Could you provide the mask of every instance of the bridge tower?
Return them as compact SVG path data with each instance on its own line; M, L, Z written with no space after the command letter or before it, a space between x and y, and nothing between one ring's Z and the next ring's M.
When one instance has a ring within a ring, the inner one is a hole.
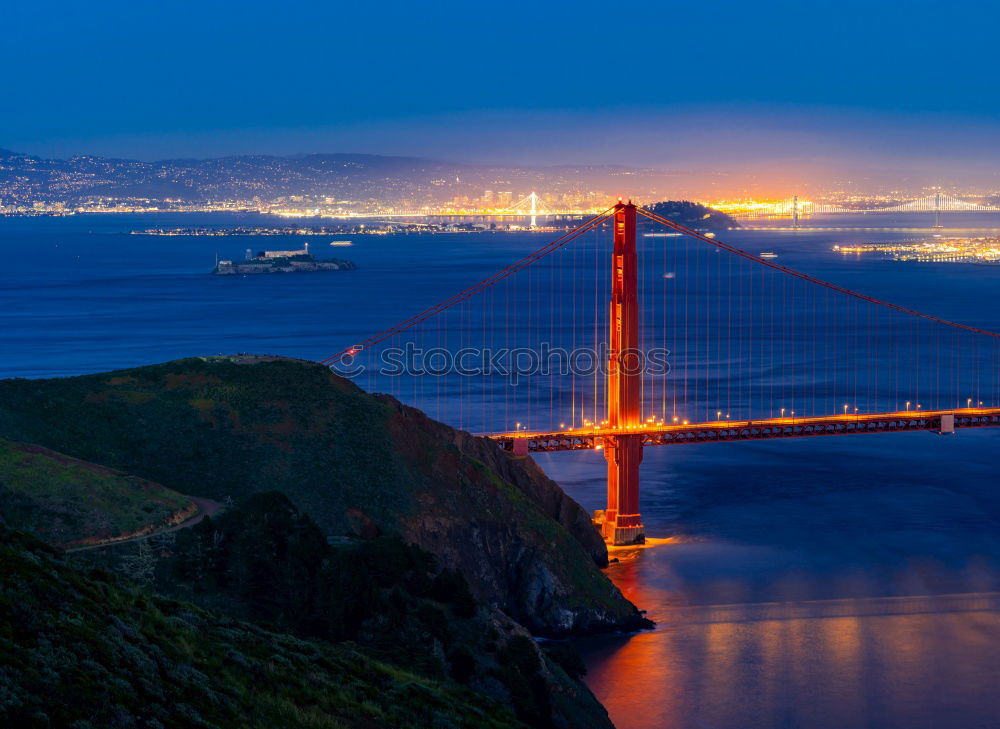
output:
M614 246L612 268L612 295L610 305L610 331L607 391L608 426L620 430L620 434L604 438L605 457L608 465L608 496L602 531L603 537L613 545L640 544L646 540L639 512L639 469L643 454L642 435L627 431L642 424L641 403L642 359L639 346L639 308L637 279L636 224L636 205L619 202L615 207L613 219Z

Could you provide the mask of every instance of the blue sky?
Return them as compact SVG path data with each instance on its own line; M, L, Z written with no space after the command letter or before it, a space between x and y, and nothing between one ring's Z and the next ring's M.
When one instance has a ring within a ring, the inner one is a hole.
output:
M988 3L953 5L925 2L754 3L742 2L395 2L256 2L104 0L98 3L8 0L0 53L0 146L54 157L85 152L151 158L252 152L367 151L504 161L653 163L667 166L761 160L832 164L850 157L884 166L956 163L959 159L987 167L983 152L996 153L1000 114L995 36L1000 10Z

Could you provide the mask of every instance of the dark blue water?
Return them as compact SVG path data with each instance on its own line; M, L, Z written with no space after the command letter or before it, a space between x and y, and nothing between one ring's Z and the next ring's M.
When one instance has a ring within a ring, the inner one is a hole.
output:
M996 474L1000 433L985 430L944 437L926 433L645 449L642 514L650 535L671 540L654 548L622 551L609 574L659 624L656 631L626 640L606 639L587 644L591 685L621 729L797 727L998 727L995 690L1000 671L1000 487ZM0 219L0 335L0 376L48 377L107 370L192 355L244 351L319 359L403 318L543 245L552 233L353 236L354 247L330 249L330 255L353 258L360 268L346 273L245 278L208 276L216 258L241 258L245 248L299 248L302 238L150 237L124 235L129 230L156 226L268 222L253 216L153 216ZM829 250L834 243L891 241L919 234L891 232L735 232L719 236L751 251L773 250L786 265L900 304L984 328L1000 330L1000 269L965 265L901 265L840 257ZM539 455L540 464L589 510L604 506L604 463L599 453ZM943 222L987 227L1000 224L995 216L955 216ZM927 224L921 215L878 224ZM312 250L320 251L326 239L310 237Z
M237 351L267 352L318 360L440 299L444 293L466 285L472 275L504 266L516 252L540 245L551 236L498 234L472 236L448 235L355 236L353 248L330 248L327 241L351 237L164 237L125 235L131 229L229 224L285 225L265 216L218 214L206 217L162 214L158 215L93 215L57 218L0 218L0 249L4 262L0 275L0 326L4 343L0 375L36 377L81 373L157 362L179 357ZM347 257L360 267L349 275L218 277L208 275L218 258L242 259L246 250L300 248L305 239L319 257Z

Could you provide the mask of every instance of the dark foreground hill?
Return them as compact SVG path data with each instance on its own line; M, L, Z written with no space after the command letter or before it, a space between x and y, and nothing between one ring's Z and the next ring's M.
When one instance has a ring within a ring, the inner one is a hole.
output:
M246 729L424 729L431 727L494 729L525 727L507 707L452 682L435 680L374 660L348 645L307 641L175 601L155 597L101 570L81 571L65 563L54 550L31 537L0 527L0 725L7 727L72 727L76 729L125 729L129 727L172 729L227 727Z
M509 615L536 634L554 636L603 630L632 630L648 624L597 568L608 560L606 550L583 511L528 459L514 458L490 442L455 431L386 396L371 396L320 366L299 361L242 357L195 358L101 375L40 381L10 380L0 382L0 436L40 444L77 457L139 475L180 492L238 501L256 492L279 490L316 521L326 535L350 534L371 538L381 533L398 534L436 556L443 567L461 570L475 596Z

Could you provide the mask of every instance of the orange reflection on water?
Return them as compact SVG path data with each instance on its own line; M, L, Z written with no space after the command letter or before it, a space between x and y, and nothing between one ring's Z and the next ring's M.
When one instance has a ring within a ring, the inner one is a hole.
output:
M655 552L639 552L608 571L618 586L640 606L656 606L657 630L625 638L608 638L585 644L590 672L586 680L619 729L748 729L783 726L827 729L870 726L882 729L1000 726L993 709L996 704L996 678L1000 673L1000 593L807 600L794 598L809 591L796 581L816 578L784 575L773 591L789 597L781 601L686 605L668 560L655 556L653 566L642 562Z

